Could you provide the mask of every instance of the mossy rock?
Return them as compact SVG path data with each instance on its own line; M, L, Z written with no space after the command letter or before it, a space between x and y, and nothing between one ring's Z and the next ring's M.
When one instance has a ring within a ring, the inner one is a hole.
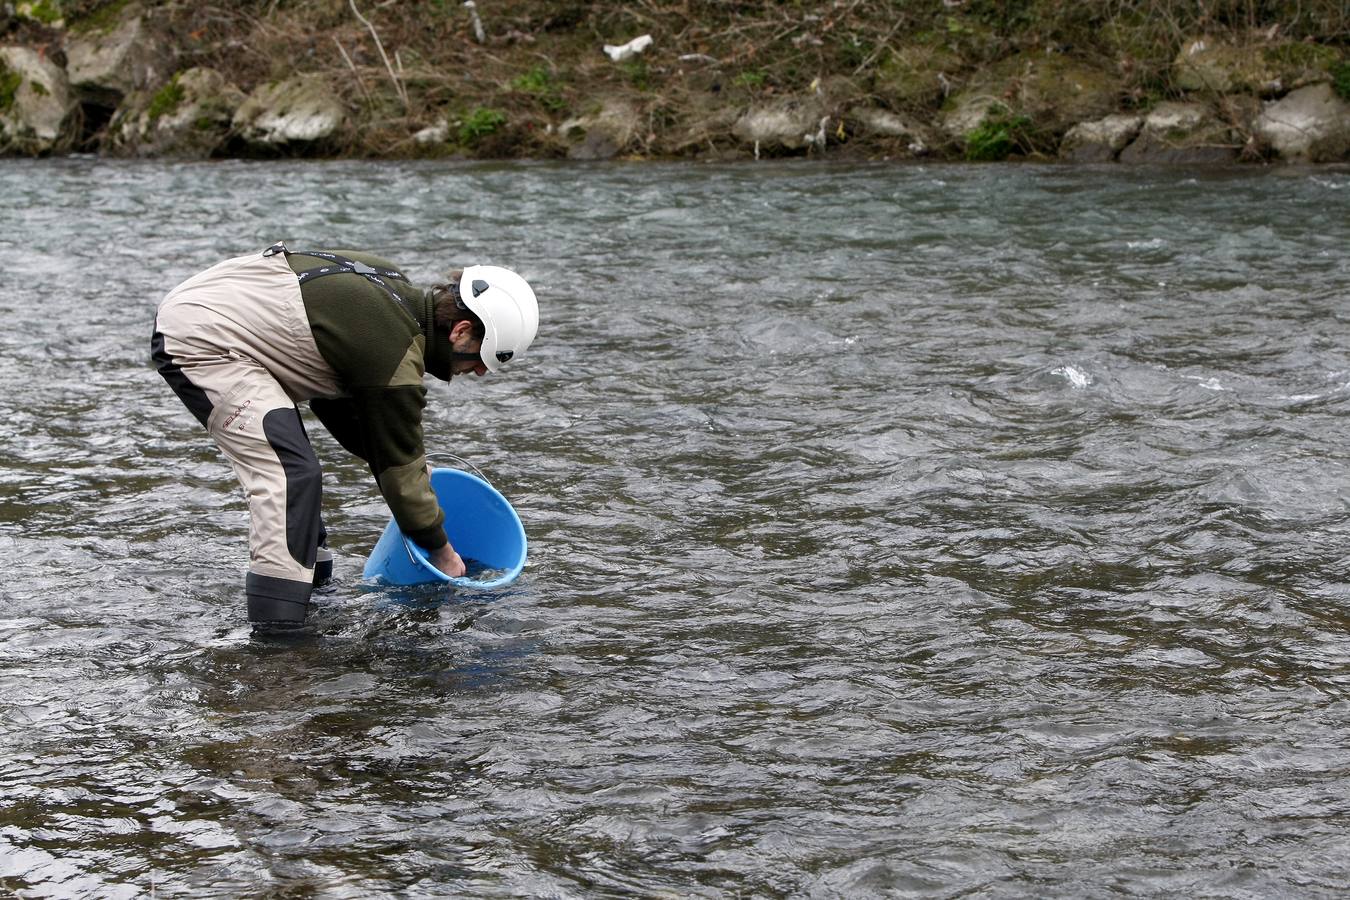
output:
M5 113L14 106L17 92L23 83L22 75L9 69L3 60L0 60L0 114Z
M79 34L101 34L111 32L121 24L125 10L135 4L138 0L114 0L94 6L87 14L74 19L69 23L70 31Z
M964 90L951 98L945 107L944 126L948 133L962 139L981 123L991 110L997 108L1013 119L1027 119L1022 133L1037 136L1037 142L1051 144L1077 122L1103 117L1117 108L1120 79L1111 73L1065 55L1044 52L1021 54L1003 60L973 76Z
M105 151L118 156L171 156L181 158L204 158L213 155L224 145L230 130L233 114L245 98L242 92L215 70L198 67L179 72L155 91L138 92L128 97L119 108L109 125Z
M1312 83L1333 79L1342 59L1340 51L1333 47L1303 42L1287 41L1276 45L1263 48L1262 55L1267 66L1275 72L1286 91Z
M31 2L21 2L15 5L14 12L18 18L33 21L52 28L60 28L64 26L64 15L60 3L55 0L31 0Z
M175 74L168 82L152 95L146 113L152 122L177 110L185 98L186 94L184 87L180 82L180 74Z
M0 47L0 152L39 156L67 151L73 139L75 103L70 95L63 70L44 55L27 47Z
M1240 92L1269 96L1276 96L1306 84L1328 80L1341 55L1335 48L1302 42L1284 41L1273 44L1255 42L1239 45L1207 37L1185 42L1173 65L1173 84L1183 91L1217 94Z

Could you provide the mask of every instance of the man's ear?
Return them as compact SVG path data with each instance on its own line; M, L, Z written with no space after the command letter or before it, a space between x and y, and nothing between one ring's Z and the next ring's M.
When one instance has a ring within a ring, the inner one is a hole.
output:
M450 332L450 338L452 342L460 339L466 335L472 338L473 332L473 323L469 320L463 319L455 322Z

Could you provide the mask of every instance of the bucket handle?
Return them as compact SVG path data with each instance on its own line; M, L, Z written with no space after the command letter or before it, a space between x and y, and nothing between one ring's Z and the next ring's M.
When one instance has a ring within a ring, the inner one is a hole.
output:
M475 465L462 457L446 452L439 452L435 461L428 455L428 462L438 462L441 457L450 459L469 470L491 486L491 482L485 473ZM410 561L415 567L430 560L421 560L416 554L408 537L401 534L401 544Z
M491 482L484 472L475 465L464 459L453 454L441 452L437 457L445 457L459 464L460 466L469 470L491 486ZM437 462L429 456L428 456L428 462Z

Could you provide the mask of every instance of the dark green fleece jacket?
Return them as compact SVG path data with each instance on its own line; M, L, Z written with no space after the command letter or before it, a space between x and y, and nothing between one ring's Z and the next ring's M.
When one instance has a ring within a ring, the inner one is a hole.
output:
M447 543L442 513L427 477L422 421L427 389L423 385L428 337L434 336L426 294L403 281L386 280L407 303L401 304L384 289L359 274L339 273L310 279L301 285L302 298L319 353L338 375L344 394L335 398L311 398L310 409L345 449L366 461L401 531L426 550L435 550ZM292 252L287 261L297 274L332 263L328 260ZM401 270L388 260L356 251L334 250L338 254L377 268ZM438 371L439 377L448 378L450 373Z

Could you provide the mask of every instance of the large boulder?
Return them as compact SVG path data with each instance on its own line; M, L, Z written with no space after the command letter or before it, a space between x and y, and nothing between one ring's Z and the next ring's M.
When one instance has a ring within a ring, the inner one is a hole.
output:
M1164 102L1155 107L1145 118L1137 138L1120 152L1120 161L1124 163L1153 163L1200 164L1230 162L1236 160L1243 143L1236 138L1229 126L1222 122L1209 106L1199 103Z
M560 125L558 131L568 144L567 157L579 160L601 160L613 158L629 147L639 136L642 119L636 106L627 100L615 97L603 97L590 104L586 113L568 119Z
M244 141L259 149L279 149L291 145L315 145L333 137L346 121L346 109L327 82L321 76L301 75L280 82L260 86L249 95L233 114L232 127Z
M821 95L812 93L801 97L788 97L752 106L742 114L732 127L732 134L742 143L765 149L779 148L793 150L824 143L822 133L829 116L829 111Z
M118 18L109 25L71 30L66 39L67 73L71 87L80 98L91 103L113 109L127 96L146 89L162 80L164 66L157 49L161 44L149 32L140 6L133 4L124 8Z
M1306 162L1338 161L1350 155L1350 104L1338 97L1329 84L1322 83L1298 89L1280 100L1267 103L1254 123L1253 132L1256 138L1268 146L1283 160Z
M1075 125L1067 132L1060 146L1060 157L1072 162L1091 163L1114 161L1123 149L1137 137L1144 121L1141 115L1111 115L1104 118Z
M74 113L78 106L70 92L64 71L38 52L24 47L0 47L0 153L39 155L64 152L71 147L74 137Z
M110 149L115 154L133 156L168 156L184 158L208 158L225 143L236 111L245 99L243 92L213 69L197 67L179 73L153 94L139 94L127 100L109 125Z

